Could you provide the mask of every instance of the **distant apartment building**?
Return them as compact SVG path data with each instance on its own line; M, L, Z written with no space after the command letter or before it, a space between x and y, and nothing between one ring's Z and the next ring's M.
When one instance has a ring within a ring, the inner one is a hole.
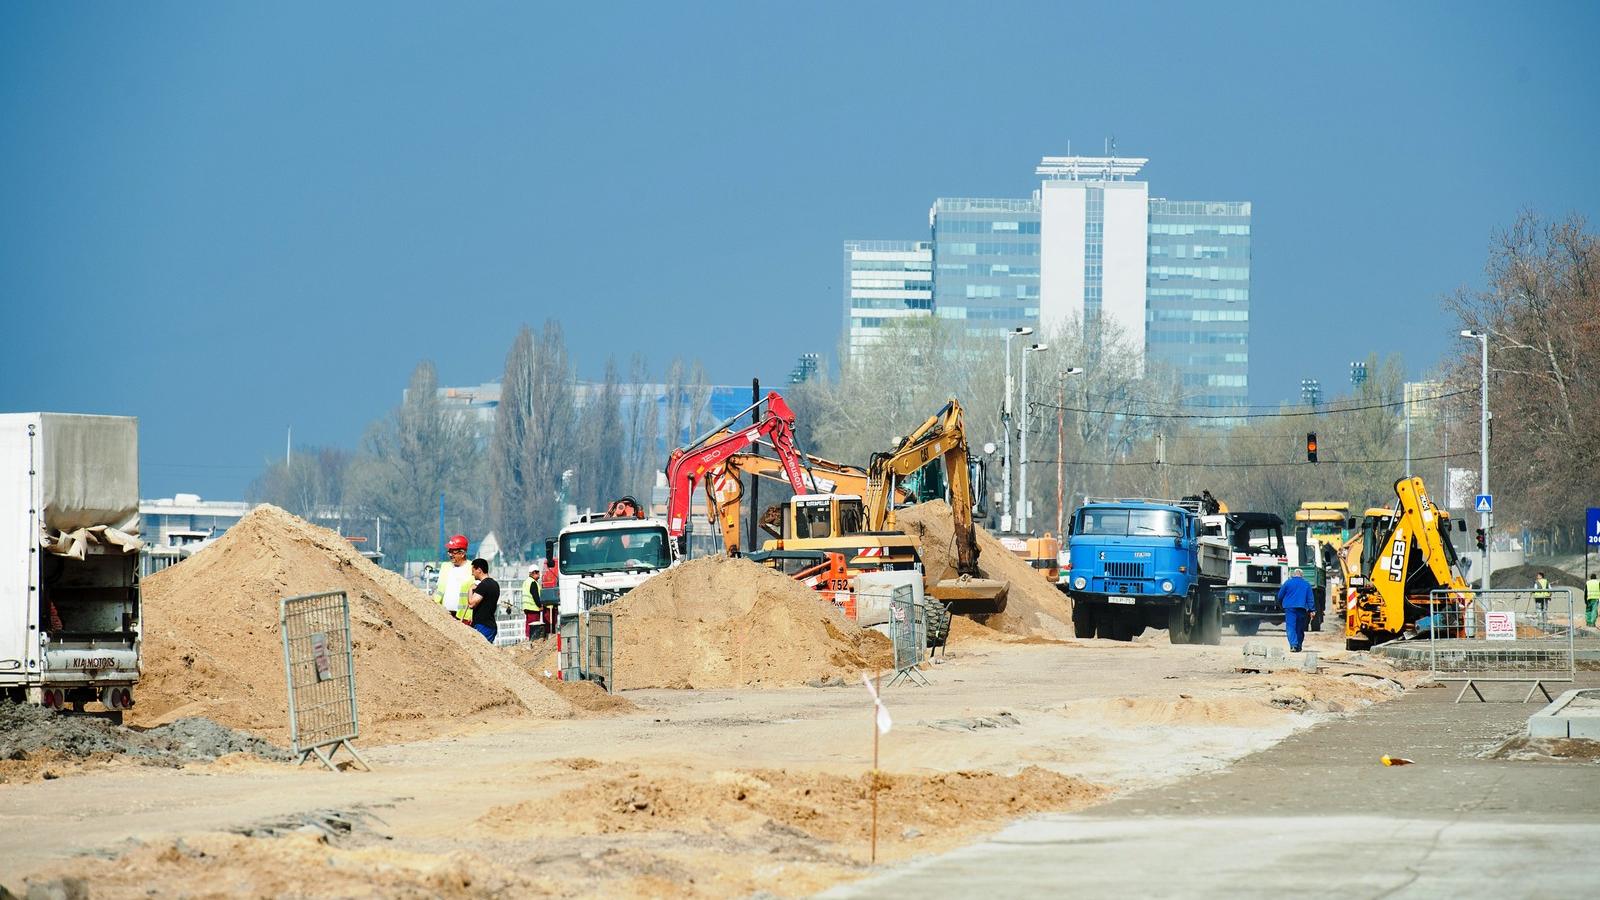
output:
M884 317L863 314L890 304L873 292L887 289L852 262L860 246L931 247L931 310L897 311L898 316L929 314L961 323L974 334L998 335L1022 324L1047 328L1074 319L1090 327L1113 322L1146 359L1174 371L1188 404L1226 407L1245 403L1248 392L1251 203L1178 201L1150 197L1148 182L1137 179L1148 160L1140 157L1045 157L1034 171L1042 180L1030 199L939 198L929 210L931 243L846 242L846 345L851 352L880 338ZM875 268L888 262L872 258Z
M878 342L886 325L900 319L932 316L933 307L932 244L926 241L849 241L844 244L844 315L848 354L858 353Z

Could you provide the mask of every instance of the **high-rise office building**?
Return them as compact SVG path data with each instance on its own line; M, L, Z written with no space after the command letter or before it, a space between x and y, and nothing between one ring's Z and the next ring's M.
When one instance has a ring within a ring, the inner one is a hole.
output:
M1247 402L1250 309L1251 203L1149 200L1149 212L1146 345L1149 359L1171 368L1178 377L1184 402L1191 405L1227 407Z
M933 307L933 247L928 241L849 241L844 243L844 318L848 352L854 354L878 342L884 326L897 319L931 316Z
M1039 193L1043 224L1040 293L1040 321L1046 330L1072 318L1091 326L1115 321L1132 346L1143 350L1145 346L1145 288L1148 242L1148 184L1130 178L1137 175L1147 160L1139 158L1097 157L1045 157L1035 171L1044 178Z
M1149 197L1149 183L1139 179L1145 157L1044 157L1035 172L1042 179L1031 199L938 198L928 213L932 242L849 242L845 243L846 321L850 350L875 342L887 317L930 314L960 322L976 334L999 334L1019 325L1051 327L1074 318L1089 327L1113 322L1142 357L1175 371L1187 403L1224 407L1245 403L1248 386L1251 203L1175 201Z
M940 198L929 211L934 267L933 292L935 314L942 318L961 320L969 330L982 334L1000 334L1022 324L1036 324L1039 317L1040 238L1040 208L1034 200Z

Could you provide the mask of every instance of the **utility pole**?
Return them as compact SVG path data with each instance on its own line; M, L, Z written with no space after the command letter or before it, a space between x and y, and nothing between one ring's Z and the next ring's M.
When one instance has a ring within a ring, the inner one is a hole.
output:
M1002 403L1002 420L1004 439L1002 465L1002 492L1001 531L1010 531L1012 527L1011 483L1011 431L1013 383L1010 365L1011 361L1010 347L1012 339L1019 336L1031 335L1034 331L1031 327L1019 326L1004 334L1005 350L1004 396Z
M1480 478L1479 493L1489 496L1489 428L1490 414L1488 405L1489 387L1488 333L1475 330L1462 330L1459 335L1478 340L1481 347L1480 453ZM1480 580L1480 590L1488 590L1491 586L1490 559L1490 531L1492 523L1492 512L1480 513L1480 526L1484 532L1484 547L1482 552L1483 570Z
M1022 409L1022 418L1020 440L1021 468L1021 477L1019 485L1020 497L1017 531L1027 533L1029 526L1029 508L1027 496L1027 473L1028 463L1027 450L1028 416L1029 407L1027 385L1028 353L1048 351L1048 344L1036 343L1024 349L1021 363L1022 377L1021 391Z

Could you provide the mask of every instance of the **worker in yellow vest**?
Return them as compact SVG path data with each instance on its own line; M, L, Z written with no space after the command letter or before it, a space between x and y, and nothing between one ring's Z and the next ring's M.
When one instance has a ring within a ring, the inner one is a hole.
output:
M1586 597L1585 606L1586 624L1590 627L1595 627L1597 623L1597 616L1600 616L1600 574L1593 574L1586 580Z
M1540 571L1536 575L1531 596L1535 604L1538 618L1541 623L1547 621L1548 606L1550 599L1550 583L1544 572Z
M433 599L445 608L450 615L470 626L472 610L468 602L475 582L467 559L468 539L463 535L457 534L448 539L446 546L449 562L441 566Z
M539 607L539 580L540 570L537 562L530 564L528 571L528 576L522 588L522 607L525 618L525 634L528 640L536 640L540 635L536 634L536 629L540 622Z

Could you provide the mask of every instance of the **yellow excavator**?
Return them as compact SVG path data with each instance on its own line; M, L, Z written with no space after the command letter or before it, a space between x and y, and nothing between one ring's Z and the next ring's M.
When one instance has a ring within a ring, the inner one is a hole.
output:
M1432 503L1420 477L1400 478L1395 485L1396 501L1392 507L1367 510L1357 535L1346 543L1345 557L1349 583L1345 636L1347 649L1360 650L1395 639L1426 616L1445 611L1449 622L1460 622L1459 607L1468 597L1468 588L1451 541L1452 520L1448 512ZM1437 602L1432 592L1437 590L1456 591ZM1454 606L1455 610L1438 610L1436 603ZM1464 532L1466 522L1457 519L1456 526Z

